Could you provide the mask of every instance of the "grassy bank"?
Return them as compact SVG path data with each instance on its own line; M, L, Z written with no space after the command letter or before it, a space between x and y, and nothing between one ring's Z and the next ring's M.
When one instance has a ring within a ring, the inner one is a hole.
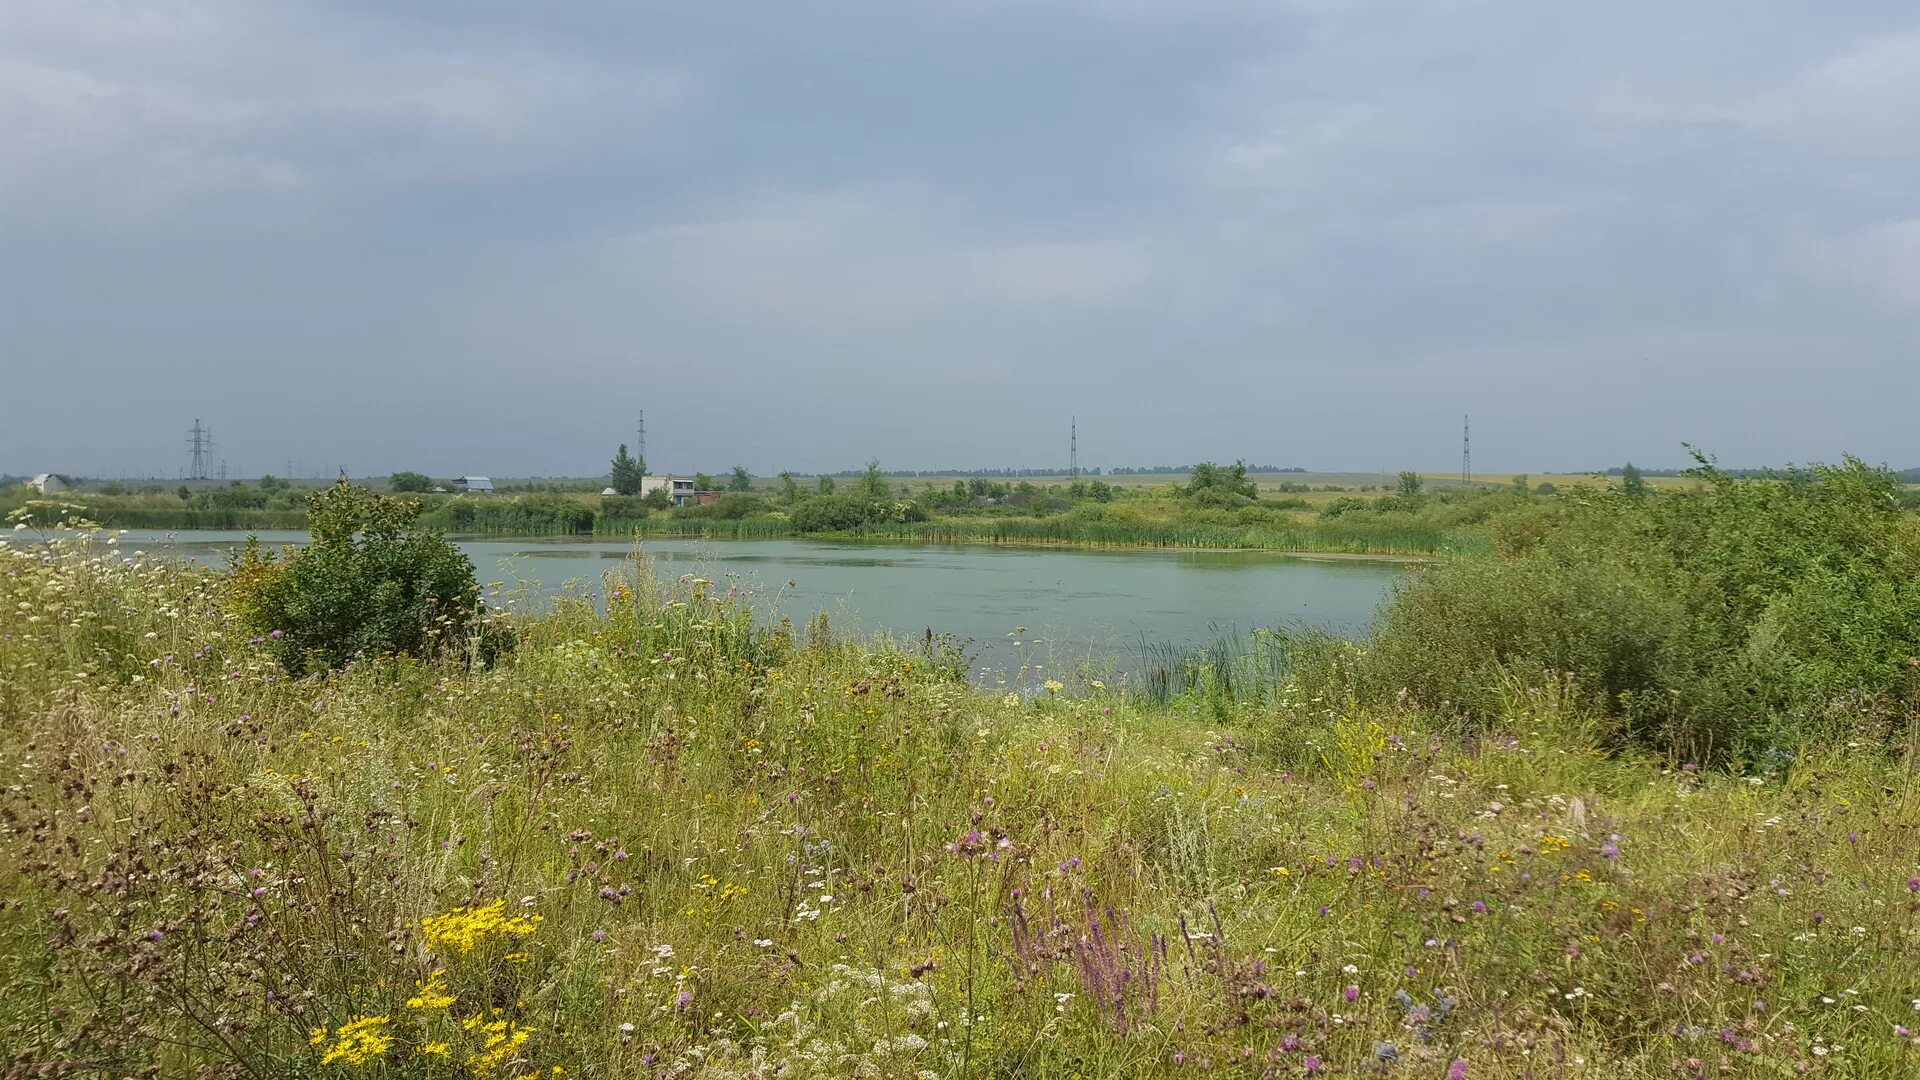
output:
M642 567L619 571L608 612L573 603L519 625L519 648L491 669L383 658L291 681L231 618L220 577L78 541L39 551L0 546L0 1049L8 1075L536 1077L1384 1075L1435 1078L1755 1076L1909 1077L1920 1058L1907 1030L1920 1016L1920 792L1914 791L1914 702L1896 708L1893 740L1815 745L1744 775L1697 771L1609 739L1595 704L1551 681L1504 681L1493 713L1468 726L1443 710L1322 696L1278 679L1245 696L1179 688L1158 705L1093 683L1027 700L978 694L943 652L755 626L744 605L692 583L667 594Z

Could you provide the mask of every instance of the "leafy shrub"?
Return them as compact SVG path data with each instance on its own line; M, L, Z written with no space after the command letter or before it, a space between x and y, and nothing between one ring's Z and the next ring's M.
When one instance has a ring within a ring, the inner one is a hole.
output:
M1920 529L1898 509L1892 475L1849 458L1845 464L1753 478L1732 478L1704 462L1690 474L1703 484L1697 491L1565 497L1496 519L1496 559L1446 563L1420 572L1384 609L1359 677L1376 700L1405 691L1424 705L1472 720L1497 713L1502 682L1537 683L1547 671L1566 675L1630 737L1694 760L1753 761L1838 732L1867 737L1910 689L1910 658L1920 653Z
M642 519L648 516L652 509L640 496L605 496L600 501L599 518L604 519Z
M799 532L856 531L874 525L926 521L927 515L923 505L913 502L898 502L851 493L822 495L806 501L793 509L791 516L793 528Z
M466 645L475 634L488 659L504 645L497 631L482 626L484 610L470 560L439 534L418 528L419 503L377 494L344 481L307 496L311 542L305 549L290 549L277 560L267 558L252 540L234 564L228 603L244 624L264 639L287 672L298 676L315 667L338 667L357 657L390 654L425 656Z
M772 511L772 506L764 497L740 492L727 492L711 503L689 505L678 511L676 516L689 519L724 520L737 520Z
M428 475L415 471L401 470L393 473L389 478L388 488L394 492L424 493L432 490L433 482Z

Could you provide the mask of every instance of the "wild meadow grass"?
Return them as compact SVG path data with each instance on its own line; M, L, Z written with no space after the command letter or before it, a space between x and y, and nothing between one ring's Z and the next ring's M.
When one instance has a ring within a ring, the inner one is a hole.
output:
M108 537L0 545L0 1070L7 1076L486 1077L964 1077L1305 1076L1505 1077L1914 1076L1920 1063L1920 808L1910 714L1895 745L1822 745L1740 776L1598 747L1597 718L1557 679L1507 685L1497 721L1469 731L1416 710L1310 698L1278 676L1231 696L1174 687L1157 702L1091 687L998 697L971 688L946 654L756 624L745 604L692 577L660 585L643 561L615 573L604 609L580 599L517 621L518 649L491 668L389 657L292 680L229 614L222 577L121 549Z

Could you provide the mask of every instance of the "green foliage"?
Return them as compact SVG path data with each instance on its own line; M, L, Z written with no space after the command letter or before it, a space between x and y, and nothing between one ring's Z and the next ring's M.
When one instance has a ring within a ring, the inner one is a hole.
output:
M869 461L855 489L854 495L876 502L885 501L891 499L891 491L887 480L881 469L878 460L874 459Z
M689 505L676 512L678 517L690 520L738 520L772 511L771 505L765 498L746 492L729 491L710 503Z
M265 556L257 543L250 543L234 565L232 603L243 624L260 636L283 667L296 677L316 667L338 667L359 657L390 655L429 656L444 650L465 648L480 629L483 610L470 561L441 535L418 528L419 504L382 495L343 481L307 496L311 543L303 549L290 549L275 561ZM488 638L488 652L498 647L497 638Z
M495 535L547 535L590 534L594 531L595 513L593 508L576 497L553 493L531 493L508 498L494 496L460 496L439 501L422 523L447 532Z
M1398 474L1397 493L1401 498L1409 500L1418 498L1421 492L1423 481L1419 474L1413 471L1402 471Z
M1258 486L1247 477L1247 470L1243 460L1236 460L1235 465L1223 467L1211 462L1203 462L1195 466L1187 484L1181 490L1181 495L1201 505L1216 508L1231 508L1248 505L1258 497Z
M749 492L752 488L752 476L744 466L737 465L733 467L727 488L731 492Z
M611 464L609 487L613 487L616 493L623 496L636 496L641 492L646 468L644 460L630 455L627 444L619 444L618 450Z
M402 470L393 473L389 478L388 488L397 493L425 493L431 491L434 482L428 475L419 472ZM262 487L268 486L263 480Z
M1558 681L1504 682L1490 737L1465 739L1414 705L1349 698L1346 641L1262 639L1190 667L1190 692L1150 705L1093 679L1028 698L964 685L965 663L933 640L858 642L765 619L729 585L624 563L597 594L567 597L517 620L521 645L504 664L372 659L307 682L290 682L235 626L226 585L206 570L61 539L0 546L0 611L14 612L0 653L0 758L15 764L0 791L0 1025L13 1074L299 1078L871 1076L1161 1078L1306 1074L1434 1080L1469 1066L1472 1079L1732 1076L1897 1077L1913 1074L1911 1024L1920 802L1908 797L1916 755L1831 745L1747 778L1681 771L1638 751L1596 754L1592 703ZM327 1061L347 1030L382 1029L358 1061ZM1325 684L1287 679L1283 662L1333 673ZM514 1060L469 1068L493 1044Z
M1636 497L1646 494L1647 486L1640 470L1629 461L1621 472L1621 490L1627 495Z
M782 505L793 506L801 500L802 494L795 474L789 471L782 471L779 476L781 486L779 498Z
M835 493L835 482L832 476L822 474L817 479L817 493L822 495Z
M613 520L622 520L635 521L648 517L653 509L646 500L638 497L617 496L603 496L600 500L599 512L596 518L596 525L602 522Z
M1380 616L1362 679L1378 701L1404 691L1427 707L1483 721L1500 710L1498 687L1508 678L1536 684L1548 671L1565 676L1617 721L1624 735L1693 760L1757 761L1837 732L1869 735L1910 689L1909 658L1920 654L1920 531L1898 508L1892 476L1849 458L1839 467L1816 467L1763 478L1733 478L1703 462L1691 475L1704 483L1699 491L1604 495L1558 500L1494 521L1499 559L1451 562L1428 568L1404 588Z

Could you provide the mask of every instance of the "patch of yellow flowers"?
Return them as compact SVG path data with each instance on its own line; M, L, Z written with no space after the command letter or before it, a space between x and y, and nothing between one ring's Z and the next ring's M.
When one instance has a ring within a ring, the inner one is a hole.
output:
M428 944L438 949L449 949L465 954L489 940L526 936L533 933L541 920L541 916L510 916L505 914L502 898L484 906L456 908L444 914L429 916L422 920L422 928Z
M351 1066L357 1066L384 1055L393 1042L393 1037L385 1030L390 1018L382 1016L357 1016L332 1031L333 1044L323 1053L321 1065L341 1063ZM317 1047L328 1043L328 1030L321 1026L310 1033L309 1044Z

